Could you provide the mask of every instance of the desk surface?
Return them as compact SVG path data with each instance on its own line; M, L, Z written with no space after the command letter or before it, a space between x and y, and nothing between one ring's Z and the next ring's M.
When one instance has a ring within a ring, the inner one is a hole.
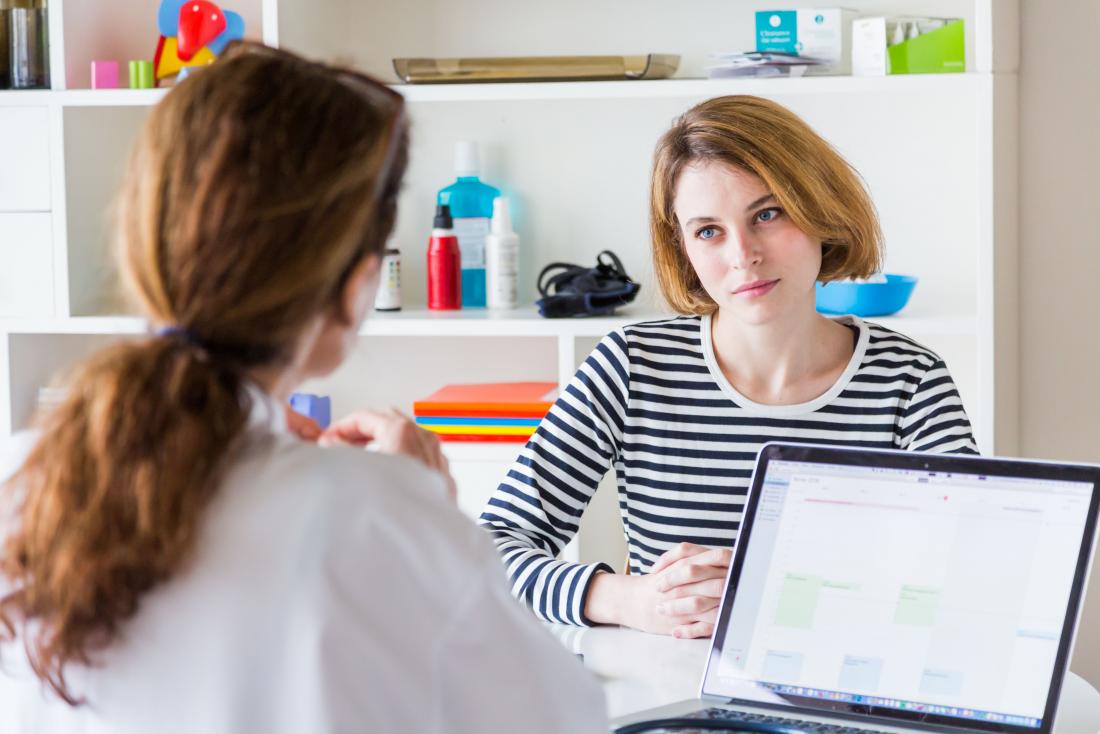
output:
M609 717L613 719L649 708L696 697L709 647L709 640L682 640L614 627L584 628L548 625L569 649L584 656L585 665L603 681ZM1097 734L1100 730L1100 693L1076 674L1069 673L1064 684L1055 730L1056 734Z

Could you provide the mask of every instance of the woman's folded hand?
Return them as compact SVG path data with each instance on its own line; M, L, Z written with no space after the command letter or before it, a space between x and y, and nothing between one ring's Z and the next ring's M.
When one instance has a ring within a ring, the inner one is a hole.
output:
M601 573L592 580L584 612L592 622L617 624L649 632L684 638L708 637L713 633L732 553L729 549L708 547L682 542L661 556L647 575L635 576Z

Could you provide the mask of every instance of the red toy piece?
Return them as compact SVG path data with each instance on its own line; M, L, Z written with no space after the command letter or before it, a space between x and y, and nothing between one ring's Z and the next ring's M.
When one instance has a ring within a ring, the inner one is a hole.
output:
M225 29L227 24L226 19L219 7L208 0L189 0L180 9L178 32L178 55L181 60L188 61L211 41L218 37Z

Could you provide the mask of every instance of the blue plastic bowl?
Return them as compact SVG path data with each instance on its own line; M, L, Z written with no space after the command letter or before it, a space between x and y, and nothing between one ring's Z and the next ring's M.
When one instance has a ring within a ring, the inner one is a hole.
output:
M905 307L918 280L915 276L886 275L887 283L877 283L831 282L827 284L816 283L816 306L818 312L837 315L850 314L862 317L884 316L896 313Z

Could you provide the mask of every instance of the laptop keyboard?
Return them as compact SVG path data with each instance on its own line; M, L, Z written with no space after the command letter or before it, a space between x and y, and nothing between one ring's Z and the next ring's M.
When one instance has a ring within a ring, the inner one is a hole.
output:
M873 730L819 722L793 719L742 711L719 708L712 708L700 711L685 717L734 722L751 722L819 734L882 734Z

